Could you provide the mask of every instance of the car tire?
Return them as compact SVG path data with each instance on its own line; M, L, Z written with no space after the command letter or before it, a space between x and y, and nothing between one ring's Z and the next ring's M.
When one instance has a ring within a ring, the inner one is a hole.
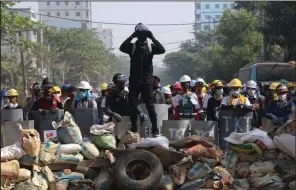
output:
M161 162L157 156L147 151L141 150L132 150L134 151L130 151L126 154L123 154L116 160L114 170L114 180L116 184L117 188L127 190L125 189L134 190L153 190L160 186L161 183L163 178L162 179L163 173L163 167ZM126 172L126 170L129 164L134 161L138 161L143 162L148 165L149 165L150 169L150 175L146 178L142 180L135 180L130 178Z

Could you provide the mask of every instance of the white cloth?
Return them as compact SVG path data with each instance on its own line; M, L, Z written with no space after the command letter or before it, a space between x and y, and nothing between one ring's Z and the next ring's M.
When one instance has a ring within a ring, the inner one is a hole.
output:
M208 100L213 96L210 94L208 94L205 98L204 96L203 103L203 108L206 109L207 109L208 104Z
M106 106L106 97L102 97L101 106L101 108L105 108Z
M200 109L200 104L199 106L197 95L194 93L190 94L191 96L191 100L194 105L195 105L195 109ZM177 107L178 106L181 99L182 99L183 95L177 94L177 95L173 97L174 108L175 107Z
M227 96L223 98L221 104L222 105L228 105L228 102L229 96ZM249 106L251 106L251 104L248 98L246 98L246 101L244 105ZM235 98L237 99L234 99L234 105L237 105L239 102L239 98Z
M14 103L9 103L8 105L10 109L16 108L18 105L18 103L12 104Z

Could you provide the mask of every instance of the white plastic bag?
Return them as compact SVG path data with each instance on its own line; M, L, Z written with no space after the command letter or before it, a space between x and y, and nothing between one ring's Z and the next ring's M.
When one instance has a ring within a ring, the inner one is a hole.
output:
M76 144L61 144L59 145L58 145L57 149L57 153L58 155L63 154L71 154L78 153L82 150L80 145Z
M264 174L271 173L275 172L274 168L275 166L271 161L267 161L265 162L254 162L249 168L252 173L262 173Z
M1 149L1 161L9 160L13 160L14 159L19 160L22 156L26 155L26 153L21 146L21 143L18 141L16 142L12 145L2 148Z
M295 139L296 137L290 134L284 133L283 134L277 135L274 137L273 141L276 147L281 151L287 154L293 158L295 159L296 157L295 143Z
M96 135L102 135L108 133L114 133L114 131L115 123L111 122L110 122L108 123L107 123L103 125L93 124L95 125L91 126L90 131L91 134Z
M138 143L130 144L126 145L131 149L134 149L138 147L159 147L164 148L168 150L169 148L169 141L166 137L162 136L155 138L142 138Z

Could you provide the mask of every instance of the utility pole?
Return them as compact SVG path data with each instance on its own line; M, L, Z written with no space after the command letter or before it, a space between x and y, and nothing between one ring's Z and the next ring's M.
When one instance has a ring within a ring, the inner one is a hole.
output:
M44 61L43 63L44 55L44 48L42 48L41 55L41 78L43 78L43 73ZM41 29L40 34L40 43L43 44L43 29ZM40 20L42 23L42 15L40 15Z
M23 82L23 86L24 90L23 88L25 95L26 98L27 96L27 83L25 71L25 67L24 56L23 47L20 48L21 57L22 71ZM21 31L17 32L19 33L19 41L22 36L22 32Z

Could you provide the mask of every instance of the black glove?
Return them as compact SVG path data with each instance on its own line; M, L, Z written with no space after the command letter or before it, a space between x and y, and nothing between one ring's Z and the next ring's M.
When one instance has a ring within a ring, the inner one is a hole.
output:
M114 118L116 122L121 122L122 120L122 118L119 114L115 113L113 114L113 118Z
M132 38L136 38L137 36L137 32L135 31L131 36Z
M150 31L147 32L147 37L151 39L154 39L153 33Z
M147 121L148 119L147 115L143 113L140 114L140 119L143 123L143 121Z

